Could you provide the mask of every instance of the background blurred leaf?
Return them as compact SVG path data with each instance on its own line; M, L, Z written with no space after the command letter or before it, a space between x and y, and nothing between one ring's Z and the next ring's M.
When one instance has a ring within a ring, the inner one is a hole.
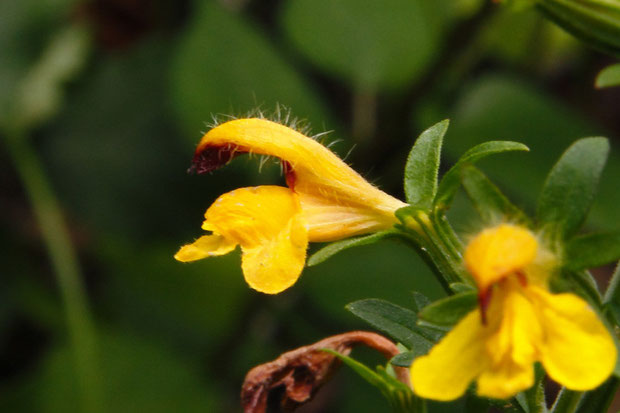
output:
M330 116L323 108L320 99L310 86L278 52L263 33L240 15L226 10L217 2L201 2L193 21L181 40L172 67L172 94L178 116L189 143L193 146L199 138L199 132L205 130L204 123L212 121L211 115L225 114L239 116L259 107L269 112L275 109L276 103L282 103L294 110L294 115L310 120L317 129L329 122Z
M59 111L64 99L64 83L74 78L85 65L90 47L89 34L84 27L76 26L65 27L51 37L49 43L37 63L30 68L21 81L17 89L14 103L11 107L10 118L5 120L11 127L15 127L21 130L34 128L47 121Z
M394 88L413 82L430 62L438 46L442 29L442 19L446 12L444 2L427 2L416 0L389 0L378 2L370 0L342 0L335 2L328 0L299 0L286 3L282 15L282 24L292 43L316 66L351 83L355 89L374 91L378 88Z
M598 187L598 183L609 152L609 144L606 138L597 137L580 139L569 147L563 154L548 175L540 195L536 214L539 226L550 232L551 236L558 235L561 239L571 235L578 230L585 219Z
M41 56L48 44L52 34L67 25L65 19L76 0L51 0L42 2L37 0L5 0L0 3L0 57L0 124L6 125L8 121L12 121L10 114L14 113L12 106L16 95L24 76Z
M146 411L157 412L167 412L178 409L189 412L215 411L217 407L212 401L214 399L208 390L207 383L202 380L199 372L192 363L170 352L159 346L138 337L100 331L101 376L107 395L105 411L126 412ZM34 412L59 412L78 411L79 401L76 391L77 386L76 377L65 367L71 364L71 353L67 347L59 346L51 351L44 361L38 374L34 379L37 384L34 391L21 396L31 398Z
M601 71L597 76L595 82L595 86L598 88L603 88L616 86L620 86L620 63L608 66Z

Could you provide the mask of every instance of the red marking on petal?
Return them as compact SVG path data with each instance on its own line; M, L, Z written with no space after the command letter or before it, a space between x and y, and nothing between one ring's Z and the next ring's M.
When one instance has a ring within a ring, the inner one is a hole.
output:
M520 283L522 287L526 287L528 283L527 278L523 272L519 271L517 271L516 274L517 278Z
M486 313L491 299L492 293L492 289L488 289L479 292L478 296L478 300L480 308L481 318L481 323L486 326L487 322L487 317Z
M283 170L285 177L287 185L292 191L295 191L296 176L292 166L289 162L285 161L281 161Z

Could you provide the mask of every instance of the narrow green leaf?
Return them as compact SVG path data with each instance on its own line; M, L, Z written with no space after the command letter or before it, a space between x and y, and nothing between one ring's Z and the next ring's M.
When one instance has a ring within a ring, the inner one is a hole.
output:
M620 62L606 67L598 74L595 83L595 88L603 88L616 86L620 86Z
M596 308L600 308L602 302L602 298L595 279L589 271L585 270L574 271L565 269L560 276L551 278L552 288L557 291L573 291L587 300L590 304Z
M475 291L475 287L469 284L456 282L457 283L452 283L449 285L451 289L454 293L459 293Z
M315 253L308 259L307 264L309 266L313 266L321 263L336 254L349 248L371 244L383 239L397 236L399 235L398 231L390 230L375 233L370 235L353 238L331 243Z
M578 270L591 268L601 266L616 261L620 259L620 232L615 232L611 233L597 233L589 234L572 238L565 247L564 256L566 267L572 270Z
M606 290L603 302L604 302L605 308L608 311L615 322L615 323L620 325L620 264L618 264Z
M362 378L374 387L378 388L391 405L398 412L403 412L412 413L420 411L419 404L421 402L413 393L411 388L390 375L383 367L379 366L376 372L365 365L350 357L341 354L330 349L322 349L327 352L337 357Z
M429 298L420 292L415 291L413 292L414 304L414 311L418 312L423 308L430 304L431 302Z
M506 141L490 141L478 145L468 150L457 162L443 177L438 188L434 203L435 206L441 208L447 208L453 199L460 183L460 175L463 167L467 165L473 164L483 158L491 155L511 151L529 151L528 147L518 142Z
M419 355L413 350L403 352L393 357L389 362L393 365L403 367L410 367L414 359Z
M593 200L598 184L602 170L605 164L609 150L609 144L606 138L598 137L591 137L578 140L567 149L549 173L539 198L537 212L537 219L540 226L546 229L553 238L565 239L579 229L585 218Z
M419 136L411 150L408 157L405 169L405 177L404 186L407 202L417 207L424 209L430 209L437 190L438 169L439 169L441 149L444 136L449 125L449 120L443 120L426 130Z
M620 56L620 5L614 1L584 0L577 1L571 0L540 0L535 4L548 18L573 35L588 43L593 47L616 56Z
M518 394L515 398L519 404L523 407L526 413L548 413L544 389L544 382L545 372L541 365L538 362L535 366L535 384L530 388Z
M417 313L386 301L378 299L365 299L348 304L346 308L355 315L367 322L379 330L387 334L404 345L409 349L416 349L418 348L428 350L438 339L441 333L417 325Z
M527 223L528 219L522 211L508 200L498 188L477 168L473 166L468 166L463 168L461 176L463 186L469 198L480 215L484 223L488 224L497 222L507 218L512 221Z
M618 388L620 381L617 377L612 377L596 389L585 393L581 402L575 413L597 413L610 411L609 408Z
M437 301L424 308L419 314L420 319L431 324L441 326L451 326L455 324L467 314L473 310L477 304L477 294L474 290L453 295Z
M363 379L373 386L383 390L387 389L389 385L382 377L365 365L349 357L330 349L322 349L322 350L335 356L357 373Z

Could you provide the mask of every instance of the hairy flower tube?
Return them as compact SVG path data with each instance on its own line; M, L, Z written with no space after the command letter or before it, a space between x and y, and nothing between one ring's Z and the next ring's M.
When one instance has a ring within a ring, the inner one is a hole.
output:
M547 285L550 272L554 260L550 253L540 246L537 237L527 229L509 224L503 224L493 228L485 229L470 242L465 251L465 265L474 278L479 288L480 306L466 316L426 355L415 360L411 368L411 381L415 393L425 398L440 400L453 400L462 395L472 381L476 380L478 395L501 399L510 397L534 384L534 362L540 362L552 379L572 390L582 391L595 388L608 378L615 366L617 354L614 342L608 330L588 304L573 293L552 294Z
M281 159L288 187L264 186L237 189L221 196L207 209L202 229L212 232L183 247L174 255L177 260L185 262L228 253L240 245L242 252L242 268L245 279L252 288L265 293L276 294L291 286L299 278L305 262L308 243L330 241L390 228L397 220L393 213L406 204L374 187L328 149L316 141L290 128L268 120L253 118L229 121L214 128L204 135L196 150L192 167L199 173L210 172L224 165L239 154L248 153L272 156Z

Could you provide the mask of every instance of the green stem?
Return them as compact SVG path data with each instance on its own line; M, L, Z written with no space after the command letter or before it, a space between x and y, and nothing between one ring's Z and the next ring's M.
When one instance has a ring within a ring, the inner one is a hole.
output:
M567 389L563 387L557 397L549 413L574 413L578 408L583 396L584 392L578 392Z
M441 236L439 231L435 228L436 224L432 221L426 212L420 210L408 215L403 221L405 232L418 250L420 250L422 256L430 265L436 275L448 294L452 293L449 284L453 283L467 281L463 274L461 263L461 256L457 249L448 241Z
M39 159L29 142L25 133L15 130L7 132L5 142L28 197L39 225L61 294L74 356L75 370L84 412L94 412L103 411L101 388L95 348L95 332L79 270L76 254L63 218L59 203L52 190Z

